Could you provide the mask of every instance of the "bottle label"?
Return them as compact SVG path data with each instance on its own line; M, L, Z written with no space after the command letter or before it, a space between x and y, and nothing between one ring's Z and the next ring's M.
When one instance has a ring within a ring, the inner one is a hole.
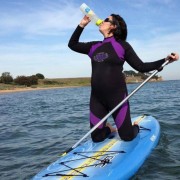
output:
M91 9L87 7L85 10L86 13L89 13L90 10Z

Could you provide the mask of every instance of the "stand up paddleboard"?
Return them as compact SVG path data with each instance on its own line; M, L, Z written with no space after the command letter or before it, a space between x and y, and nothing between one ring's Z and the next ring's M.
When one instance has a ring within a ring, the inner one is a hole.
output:
M84 136L73 146L64 153L62 157L40 172L32 180L110 180L125 180L131 178L138 170L142 165L151 152L156 146L159 140L160 134L160 128L159 124L157 120L151 116L147 116L143 115L132 119L132 124L138 124L140 128L140 132L138 134L136 138L129 142L120 140L119 136L117 132L112 134L104 141L99 143L95 143L90 140L81 145L79 144L87 137L101 124L109 117L131 97L135 93L146 83L155 75L160 71L169 63L169 60L166 60L159 69L154 71L148 78L133 91L121 102L100 121Z
M134 140L127 142L120 140L118 133L113 133L105 140L103 142L97 143L92 142L92 140L89 140L83 144L78 146L64 156L60 158L56 161L40 172L32 180L110 180L124 180L128 179L134 175L142 165L151 152L156 146L159 140L160 132L160 128L159 124L157 120L151 116L147 116L143 115L132 119L133 124L138 124L140 128L140 132Z

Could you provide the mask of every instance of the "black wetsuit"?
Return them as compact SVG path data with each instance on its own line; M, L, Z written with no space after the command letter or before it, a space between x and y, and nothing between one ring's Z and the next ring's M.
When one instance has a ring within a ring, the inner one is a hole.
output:
M143 63L139 58L129 43L120 40L116 41L114 37L106 38L102 41L97 41L84 43L79 41L80 36L83 30L79 25L74 32L69 42L68 46L73 50L80 53L87 54L91 58L92 70L91 85L90 112L90 123L91 127L97 124L101 119L127 96L127 89L124 76L122 72L123 70L123 65L125 61L131 66L138 71L142 72L146 72L154 70L159 68L165 61L165 59L160 60L153 62L147 63ZM134 126L132 126L131 119L130 115L129 102L127 102L115 112L113 113L113 117L117 127L121 139L126 140L131 140L135 137L137 133ZM93 141L97 142L102 141L111 133L110 128L106 126L106 121L101 125L91 134Z

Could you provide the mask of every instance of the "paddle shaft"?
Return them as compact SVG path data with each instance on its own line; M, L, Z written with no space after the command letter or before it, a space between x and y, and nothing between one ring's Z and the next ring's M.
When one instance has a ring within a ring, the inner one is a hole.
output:
M169 63L168 59L167 61L165 61L159 69L154 71L148 78L144 81L134 90L122 101L112 110L100 121L92 128L91 128L89 132L88 132L75 144L62 155L65 155L66 154L75 148L87 137L100 125L108 118L120 107L135 93L146 83L154 76L160 71L161 71L163 67Z

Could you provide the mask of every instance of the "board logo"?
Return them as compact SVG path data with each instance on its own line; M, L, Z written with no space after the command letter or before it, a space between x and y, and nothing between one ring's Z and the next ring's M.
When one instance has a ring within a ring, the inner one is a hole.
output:
M118 153L115 154L106 156L104 159L102 159L100 164L94 166L97 167L102 167L103 168L104 167L111 162L112 162L112 161Z
M150 139L153 143L156 139L156 136L154 135L152 135Z

